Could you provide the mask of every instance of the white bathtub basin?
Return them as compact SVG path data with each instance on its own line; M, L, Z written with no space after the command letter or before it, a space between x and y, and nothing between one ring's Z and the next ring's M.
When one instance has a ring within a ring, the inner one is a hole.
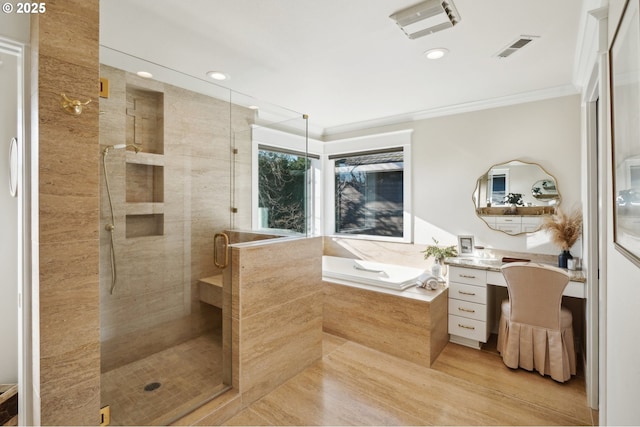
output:
M336 279L396 290L403 290L416 285L428 275L423 269L353 259L329 256L323 256L323 277Z

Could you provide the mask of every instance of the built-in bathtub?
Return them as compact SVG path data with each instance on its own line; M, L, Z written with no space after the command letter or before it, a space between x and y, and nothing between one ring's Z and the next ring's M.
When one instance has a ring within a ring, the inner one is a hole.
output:
M323 256L323 330L327 332L424 366L431 366L448 342L447 314L448 306L448 288L442 283L435 290L414 286L429 275L421 269L335 257ZM360 268L365 268L372 271L365 271Z
M323 256L323 278L329 280L337 280L341 283L353 285L364 285L400 291L413 287L417 285L422 285L434 278L423 269L418 268L339 257L331 256Z

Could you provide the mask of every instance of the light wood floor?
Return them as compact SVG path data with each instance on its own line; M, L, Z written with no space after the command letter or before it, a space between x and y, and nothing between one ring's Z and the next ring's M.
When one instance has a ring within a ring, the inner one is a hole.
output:
M432 368L426 368L325 333L323 344L323 358L228 421L225 425L593 425L597 418L587 406L584 378L578 375L564 385L533 372L508 369L495 351L480 351L449 343Z

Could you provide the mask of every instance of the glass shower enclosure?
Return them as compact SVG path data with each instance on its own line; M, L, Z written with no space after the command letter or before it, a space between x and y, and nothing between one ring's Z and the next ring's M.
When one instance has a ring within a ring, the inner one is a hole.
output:
M293 215L299 217L302 208L302 226L292 231L265 223L259 216L259 143L254 136L265 132L273 135L293 135L298 155L306 153L306 119L301 114L270 106L282 120L267 122L260 117L262 105L253 99L209 82L103 47L101 51L100 147L101 183L100 265L101 347L101 398L106 420L112 425L167 425L233 387L233 347L231 339L231 274L222 274L229 266L229 246L243 241L290 234L307 235L307 180L302 178L303 203ZM141 77L137 71L148 71L153 77Z

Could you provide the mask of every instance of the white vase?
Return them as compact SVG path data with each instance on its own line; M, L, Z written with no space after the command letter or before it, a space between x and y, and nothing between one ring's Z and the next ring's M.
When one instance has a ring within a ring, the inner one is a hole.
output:
M442 266L439 262L435 261L431 268L431 274L436 277L441 277L442 273Z

